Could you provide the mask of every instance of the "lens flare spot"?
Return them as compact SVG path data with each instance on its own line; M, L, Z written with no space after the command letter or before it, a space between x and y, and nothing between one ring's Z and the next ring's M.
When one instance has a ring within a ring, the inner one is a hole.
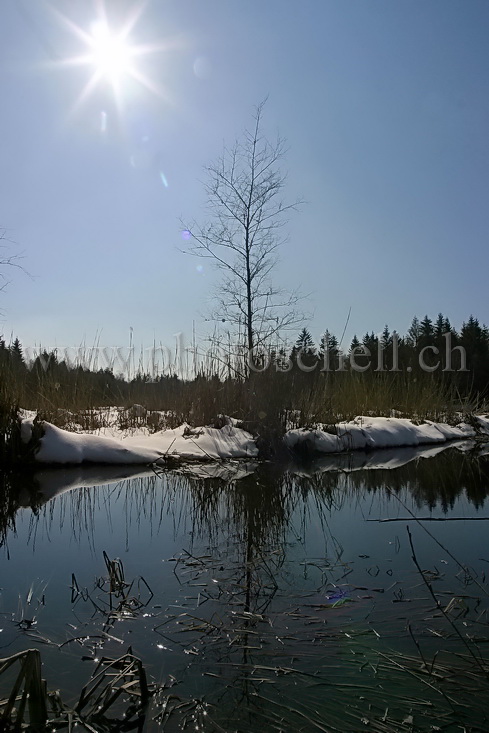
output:
M204 266L202 265L197 265L196 268L197 272L200 274L204 272Z
M134 151L130 157L130 163L133 168L143 170L148 170L151 166L151 156L147 150L142 149Z
M101 133L105 133L107 130L107 113L103 110L101 111L100 120L100 127Z
M150 141L151 135L151 126L148 113L144 110L139 108L135 109L132 109L130 113L131 120L130 121L130 134L134 145L146 144Z
M182 238L185 240L189 240L191 237L191 233L188 229L184 229L181 233Z
M165 175L161 170L160 173L160 177L165 188L168 188L168 184L169 186L167 179Z
M193 64L193 70L196 77L203 80L208 79L211 75L212 70L210 62L208 58L204 56L196 58Z

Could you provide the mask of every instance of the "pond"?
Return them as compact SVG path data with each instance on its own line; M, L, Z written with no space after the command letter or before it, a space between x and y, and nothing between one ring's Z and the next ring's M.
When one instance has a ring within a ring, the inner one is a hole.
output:
M411 450L326 459L301 465L228 464L224 467L184 467L179 471L132 474L105 468L45 470L37 474L4 477L0 561L0 657L39 648L48 689L59 689L63 702L73 707L101 658L119 658L128 652L142 661L150 685L160 685L136 725L140 730L265 731L481 731L489 729L488 521L489 459L453 449ZM120 696L113 717L93 718L90 730L124 730L124 696ZM11 680L0 676L0 697L9 697Z

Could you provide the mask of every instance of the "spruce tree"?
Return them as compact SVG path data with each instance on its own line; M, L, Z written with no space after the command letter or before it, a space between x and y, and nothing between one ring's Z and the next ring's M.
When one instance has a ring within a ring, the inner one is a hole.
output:
M435 333L432 320L426 314L420 323L420 332L419 343L421 343L423 347L429 345L433 345L434 332Z
M406 343L414 349L417 347L421 334L421 328L419 320L415 315L412 320L411 325L407 332Z
M339 346L338 341L335 335L326 330L323 335L320 342L319 349L318 358L320 362L320 369L323 369L327 371L335 371L338 367L338 352Z
M488 387L489 361L489 342L487 338L487 330L480 326L479 320L475 317L471 315L467 322L463 323L460 334L460 345L465 349L467 358L467 366L469 371L464 380L466 389L475 392L479 395L487 393Z
M381 343L383 348L386 349L392 344L392 336L389 330L389 328L387 324L386 324L383 330L381 338Z
M373 331L370 333L367 332L364 336L362 340L362 344L369 350L372 355L377 352L378 346L378 338Z
M357 337L358 336L354 335L351 342L349 352L350 350L350 354L354 349L356 349L361 346L360 342Z
M297 351L301 350L305 353L315 354L315 346L311 335L307 328L304 327L300 333L295 344L295 347Z
M312 366L317 361L316 348L311 335L307 328L304 327L300 333L295 343L293 350L293 361L297 362L298 358L305 366Z

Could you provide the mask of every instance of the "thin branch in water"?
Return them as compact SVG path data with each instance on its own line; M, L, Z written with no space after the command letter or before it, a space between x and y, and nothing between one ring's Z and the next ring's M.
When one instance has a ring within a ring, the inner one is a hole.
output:
M414 563L436 606L437 610L439 610L455 632L464 645L482 673L486 676L488 676L488 671L484 666L481 661L474 653L470 645L461 633L456 625L448 615L433 590L432 586L426 577L421 568L417 559L409 526L406 526L412 553L412 558Z

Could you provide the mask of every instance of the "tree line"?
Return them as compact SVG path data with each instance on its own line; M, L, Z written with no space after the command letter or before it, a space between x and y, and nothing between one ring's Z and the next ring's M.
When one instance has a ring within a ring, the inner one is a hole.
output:
M360 339L356 334L346 349L342 349L335 335L326 330L317 345L306 327L302 329L292 349L288 354L283 350L273 356L275 366L284 370L332 372L353 370L359 372L408 372L415 378L422 372L432 374L434 379L450 381L466 396L472 394L487 395L489 386L489 328L472 315L463 323L459 331L452 326L448 317L441 313L433 320L427 314L421 319L414 317L406 334L402 335L389 329L386 325L381 333L367 332Z
M308 328L303 327L293 345L270 350L267 364L262 360L258 362L254 372L272 371L277 374L293 374L295 385L304 384L311 386L328 373L341 380L341 372L354 372L371 379L386 372L394 377L399 371L415 380L425 373L431 380L448 382L456 386L460 394L466 397L472 395L487 396L489 389L489 329L472 314L457 332L448 318L441 313L433 321L428 315L421 319L415 316L406 334L402 335L390 330L387 324L381 333L367 332L360 339L355 335L346 349L342 349L335 334L326 330L316 345ZM59 405L65 397L67 403L87 404L87 396L91 404L122 404L133 396L158 395L164 401L165 395L173 405L178 397L178 384L191 381L220 383L228 379L242 379L234 373L223 374L222 364L217 364L214 372L207 366L202 368L190 379L174 373L149 374L139 370L131 380L127 374L117 374L113 368L94 369L81 365L74 365L60 358L56 350L42 351L30 362L25 359L20 341L16 338L9 344L0 336L0 372L3 389L8 385L12 394L25 404L38 400ZM450 350L450 360L447 369L447 344Z

